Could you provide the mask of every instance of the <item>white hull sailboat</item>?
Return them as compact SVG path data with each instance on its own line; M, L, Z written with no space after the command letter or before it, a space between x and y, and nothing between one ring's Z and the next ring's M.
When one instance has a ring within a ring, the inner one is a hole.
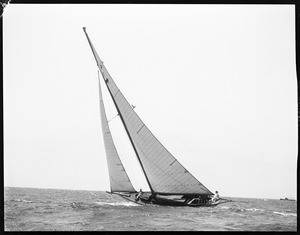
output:
M100 111L101 115L102 130L109 172L110 186L111 191L107 193L116 194L127 200L140 204L151 204L177 206L215 206L227 200L210 201L210 196L214 194L209 190L200 182L164 147L143 122L126 99L108 72L102 61L98 55L84 27L83 29L96 61L99 70L104 80L119 117L123 125L150 189L150 192L137 192L134 188L127 174L119 156L112 137L105 110L100 83L100 78L98 75L99 83Z

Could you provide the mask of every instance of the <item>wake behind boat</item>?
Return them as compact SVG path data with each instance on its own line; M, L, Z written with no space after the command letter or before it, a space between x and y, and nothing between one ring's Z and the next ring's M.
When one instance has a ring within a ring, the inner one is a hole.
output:
M100 112L102 127L102 131L108 165L111 191L110 193L118 195L125 199L142 205L149 204L154 204L168 206L214 206L229 201L228 199L210 200L213 193L209 190L200 182L164 147L143 122L126 99L108 72L102 61L98 55L84 27L83 29L96 61L99 70L103 78L119 117L123 125L150 189L150 192L137 192L134 188L128 176L119 156L112 137L106 114L102 95L100 77L98 72L99 95L100 103Z

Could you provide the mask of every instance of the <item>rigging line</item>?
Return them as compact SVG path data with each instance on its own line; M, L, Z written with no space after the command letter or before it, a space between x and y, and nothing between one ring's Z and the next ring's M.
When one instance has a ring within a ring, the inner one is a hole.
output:
M114 117L107 121L108 122L112 121L112 120L118 116L120 115L118 114L114 116Z

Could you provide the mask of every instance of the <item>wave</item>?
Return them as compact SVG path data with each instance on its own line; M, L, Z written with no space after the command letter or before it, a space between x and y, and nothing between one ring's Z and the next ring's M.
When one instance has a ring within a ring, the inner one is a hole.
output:
M256 212L262 212L266 211L264 209L260 209L253 207L254 208L250 208L234 207L222 206L221 209L232 210L230 211L239 212L251 211Z
M247 211L252 211L256 212L257 211L264 212L265 210L264 209L250 208L248 209L244 209Z
M19 202L32 203L34 202L32 201L21 199L17 199L19 198L15 199L11 199L10 201Z
M224 209L229 210L235 212L244 212L248 211L251 212L249 211L256 212L265 212L265 210L264 209L260 209L253 207L254 208L250 208L234 207L222 206L221 209ZM297 215L297 213L285 212L283 212L273 211L274 214L285 216L292 216L296 217Z
M33 201L26 200L22 200L23 202L28 203L33 203Z
M274 211L273 213L276 214L286 216L297 216L297 213L287 213Z
M69 205L74 209L80 209L81 210L88 209L88 205L87 205L82 202L73 202Z
M132 206L141 206L137 204L132 202L94 202L98 205L102 205L117 206L129 206L127 207Z
M243 212L246 210L244 208L240 207L234 207L222 206L221 209L224 209L229 210L235 212Z
M124 206L128 207L135 206L139 206L139 205L132 202L96 202L92 204L88 204L81 202L73 202L69 204L73 209L80 210L85 210L85 209L97 207L102 206Z

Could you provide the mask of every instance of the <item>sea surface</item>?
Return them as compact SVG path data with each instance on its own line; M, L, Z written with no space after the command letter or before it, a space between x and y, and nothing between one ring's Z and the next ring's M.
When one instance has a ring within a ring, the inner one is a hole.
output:
M127 201L116 195L111 195L101 191L88 191L72 190L25 188L20 188L6 187L4 190L4 219L5 231L297 231L297 201L285 201L268 199L232 198L233 202L221 204L215 207L168 207L153 205L141 206L131 202Z

